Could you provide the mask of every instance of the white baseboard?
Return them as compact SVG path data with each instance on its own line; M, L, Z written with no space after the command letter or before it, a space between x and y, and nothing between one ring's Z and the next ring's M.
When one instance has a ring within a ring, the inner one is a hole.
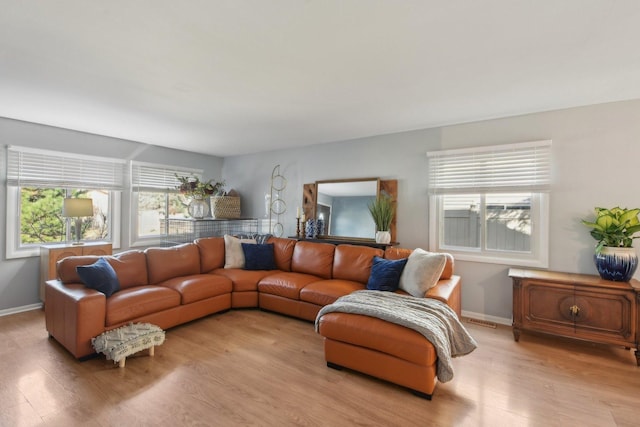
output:
M512 326L512 318L504 318L495 316L487 315L486 314L473 312L462 310L461 315L465 317L485 321L493 322L494 323L508 326Z
M42 309L43 305L42 303L38 303L36 304L32 304L24 306L17 307L1 310L0 311L0 317L19 313L33 310Z

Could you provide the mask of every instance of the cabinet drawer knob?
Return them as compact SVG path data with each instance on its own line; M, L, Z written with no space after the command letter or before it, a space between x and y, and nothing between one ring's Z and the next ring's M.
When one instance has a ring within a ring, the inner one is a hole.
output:
M576 305L574 305L570 307L569 310L571 316L578 316L580 311L580 308Z

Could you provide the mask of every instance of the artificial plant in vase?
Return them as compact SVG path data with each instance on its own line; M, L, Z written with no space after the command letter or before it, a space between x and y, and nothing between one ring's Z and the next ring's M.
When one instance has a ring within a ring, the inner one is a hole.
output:
M629 281L634 274L638 264L638 258L633 247L633 239L640 237L634 234L640 232L639 208L629 209L617 207L608 209L595 207L596 218L592 221L582 220L583 224L591 228L590 235L598 242L595 249L594 260L601 277L607 280L622 281Z
M391 238L390 233L390 229L393 218L395 214L395 204L391 196L383 192L379 194L376 198L367 205L376 227L376 243L390 243Z
M213 180L209 180L205 182L201 181L197 176L180 176L175 174L176 179L181 183L175 188L186 196L193 199L203 199L208 196L217 195L224 195L224 191L225 181L213 182Z
M224 194L224 181L214 183L212 179L205 182L200 180L197 176L181 176L174 174L180 184L175 188L191 200L188 205L188 211L192 218L201 219L209 214L209 206L208 201L204 199L209 196L220 194Z

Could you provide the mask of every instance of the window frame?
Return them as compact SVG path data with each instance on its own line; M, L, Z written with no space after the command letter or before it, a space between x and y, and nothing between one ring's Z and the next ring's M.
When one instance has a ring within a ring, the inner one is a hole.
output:
M13 259L40 256L40 246L55 243L51 242L37 243L22 245L20 234L21 190L22 187L7 185L6 232L6 259ZM117 213L121 212L121 192L117 191L109 191L109 222L110 230L109 232L110 240L104 240L111 242L114 249L120 248L121 216Z
M123 186L125 161L120 159L101 157L58 151L8 145L3 151L7 158L6 203L5 251L7 259L32 257L40 255L40 247L54 242L31 243L23 245L21 239L21 188L45 188L90 189L107 191L109 195L109 231L110 241L115 249L120 248L121 212L121 201ZM39 163L38 158L54 159L54 164L64 164L69 166L66 171L60 171L58 167L49 165L42 168L28 168L29 164ZM82 179L85 170L100 171L91 175L91 179L84 183ZM105 175L110 164L113 168L113 173ZM51 168L56 169L53 174Z
M527 267L548 268L549 258L548 244L549 228L549 194L542 192L532 192L531 209L531 220L532 224L531 237L531 248L530 252L485 249L486 241L485 235L486 229L486 212L483 205L483 212L481 226L481 244L479 249L444 245L440 243L443 233L444 221L443 198L447 194L437 195L430 195L429 206L429 247L431 251L451 253L457 260L512 265ZM480 194L482 198L491 193L473 193Z
M541 268L549 268L549 203L551 147L552 140L539 141L428 152L429 162L429 247L431 251L451 253L457 260ZM519 251L486 249L487 215L484 201L487 195L502 193L531 193L531 221L530 252ZM467 248L443 244L444 210L444 196L456 194L468 194L479 195L481 199L481 229L480 248Z
M169 188L176 187L181 183L172 174L187 175L192 175L202 180L204 171L200 169L188 168L169 165L137 161L129 161L130 183L130 226L129 247L139 247L156 246L161 244L163 238L167 236L166 232L156 235L142 237L139 235L138 216L139 211L138 204L140 190L147 192L156 192L160 194L165 194L165 208L168 219L169 194L178 192L177 187L174 191ZM137 184L136 177L134 171L135 167L146 168L154 168L157 172L164 171L164 173L159 175L157 179L163 183L150 186L141 186Z

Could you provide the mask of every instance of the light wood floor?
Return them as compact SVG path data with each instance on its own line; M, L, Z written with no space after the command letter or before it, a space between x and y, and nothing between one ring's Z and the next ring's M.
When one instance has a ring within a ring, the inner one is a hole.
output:
M124 369L101 357L79 363L53 340L47 338L42 311L33 311L0 318L0 426L205 426L286 426L290 425L321 426L631 426L640 426L640 371L631 352L623 349L524 333L519 343L514 342L509 328L500 326L496 329L465 323L480 347L470 355L455 360L455 377L451 382L437 385L432 402L419 398L400 387L350 371L337 371L327 368L323 360L322 338L315 334L311 323L257 310L235 310L196 321L167 331L165 343L156 349L155 357L139 356L128 359Z

